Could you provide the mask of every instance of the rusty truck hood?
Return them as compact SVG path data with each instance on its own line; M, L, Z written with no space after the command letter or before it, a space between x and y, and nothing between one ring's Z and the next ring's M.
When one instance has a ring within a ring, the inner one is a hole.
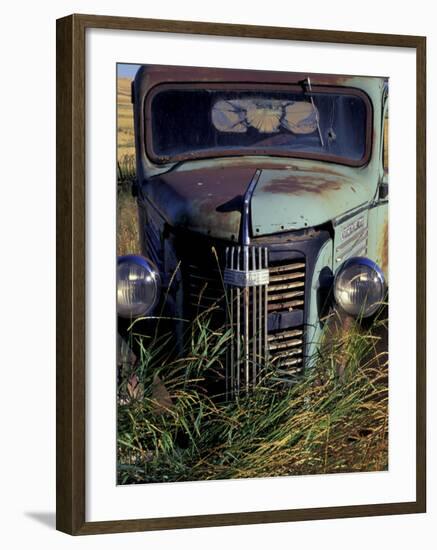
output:
M224 239L238 239L240 223L242 199L247 187L256 171L255 167L245 166L243 167L224 167L204 169L182 170L176 170L151 178L146 186L147 195L169 224L174 227L183 227L204 234Z
M347 174L343 166L337 169L324 166L312 170L289 166L281 168L274 164L268 167L264 164L251 203L253 236L258 236L321 225L342 215L371 199L374 189ZM227 166L197 169L186 169L174 170L151 178L146 185L146 196L172 227L181 227L220 239L237 240L239 235L242 203L244 194L258 167L251 165Z
M316 168L301 169L297 168L273 171L268 169L262 171L252 199L251 207L252 217L252 228L255 235L262 235L320 225L333 220L370 201L375 193L375 186L370 183L360 169L353 169L342 167L321 165Z

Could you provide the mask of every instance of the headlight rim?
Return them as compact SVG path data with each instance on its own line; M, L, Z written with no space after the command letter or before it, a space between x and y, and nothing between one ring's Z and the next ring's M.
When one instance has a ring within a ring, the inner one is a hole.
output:
M128 254L117 257L117 271L120 265L131 262L136 264L152 274L155 285L155 295L154 299L148 307L140 314L133 314L127 315L120 313L118 306L118 297L117 300L117 315L122 318L127 319L137 319L152 313L160 299L162 283L161 275L155 263L147 257L139 254ZM117 274L117 292L118 290L118 272Z
M355 256L345 260L338 268L335 274L333 284L333 291L335 303L347 314L358 318L368 318L375 314L383 304L383 299L386 295L387 291L387 283L383 272L380 266L376 262L365 256ZM371 309L369 313L362 314L364 313L355 314L348 312L337 297L336 288L337 290L337 282L341 274L352 265L361 265L371 269L375 272L382 287L382 297L380 302L374 302L378 304L374 311Z

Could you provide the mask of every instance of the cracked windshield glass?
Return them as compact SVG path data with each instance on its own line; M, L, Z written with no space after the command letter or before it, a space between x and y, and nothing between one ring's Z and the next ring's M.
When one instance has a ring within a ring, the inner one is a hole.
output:
M291 154L296 157L301 151L307 155L341 157L347 160L358 161L365 156L366 142L366 104L361 97L352 93L312 93L281 91L243 91L200 89L168 89L155 94L151 103L153 146L152 156L168 159L172 157L177 159L207 152L214 156L221 156L243 150L245 154Z

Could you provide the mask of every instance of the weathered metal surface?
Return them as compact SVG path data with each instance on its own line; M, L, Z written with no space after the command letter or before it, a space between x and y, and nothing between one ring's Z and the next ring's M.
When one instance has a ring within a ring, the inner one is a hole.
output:
M388 210L388 201L386 200L377 204L369 210L369 236L368 257L376 262L381 268L387 282L389 275L389 265L388 267L389 254L388 245L389 247L388 236L389 229Z
M243 69L213 68L192 66L150 65L143 65L138 71L135 82L141 82L143 91L147 91L162 83L183 82L199 82L203 83L214 82L247 82L270 83L297 83L310 77L312 85L340 86L363 87L356 84L366 82L370 78L350 75L339 75L320 73L305 73L282 71L271 71Z
M366 256L368 247L368 210L363 210L353 215L340 223L336 224L334 242L333 270L336 271L339 266L347 259L354 256Z
M198 170L175 170L149 180L144 190L147 199L152 202L171 226L184 228L207 235L228 240L238 240L240 228L241 212L243 205L243 198L247 187L256 171L250 167L234 167L227 169L220 167Z
M269 163L261 172L253 194L251 206L251 233L255 237L320 225L371 201L375 191L375 185L371 185L366 178L349 167L337 167L327 168L321 163L320 169L312 162L297 159L292 167L289 163ZM237 241L239 237L241 216L245 192L256 171L256 166L250 163L246 166L217 162L215 167L210 166L206 169L177 169L150 179L144 189L144 193L171 226L182 227L213 237Z
M355 172L353 168L339 167L328 168L321 166L322 170L313 162L298 160L292 170L286 168L280 171L275 171L267 169L262 172L252 200L252 225L254 233L258 235L270 234L320 225L329 221L370 201L375 193L375 186Z

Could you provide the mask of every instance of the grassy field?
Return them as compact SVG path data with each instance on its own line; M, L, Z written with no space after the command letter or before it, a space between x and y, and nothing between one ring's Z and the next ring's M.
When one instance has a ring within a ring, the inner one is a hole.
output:
M137 206L135 200L129 190L123 189L118 191L117 204L117 255L136 254L140 253Z
M133 112L130 95L131 80L126 78L119 78L117 82L117 155L118 177L117 216L117 255L139 253L139 241L138 224L136 203L131 193L131 185L135 178L135 152L133 118Z
M172 335L154 340L142 339L140 360L134 367L126 365L120 377L118 419L118 482L122 484L154 482L246 478L348 472L379 471L388 469L388 420L387 353L378 351L380 321L366 331L353 326L320 355L316 368L310 369L292 387L277 383L270 365L263 365L263 380L248 394L242 394L233 400L213 399L204 390L204 383L223 367L230 332L210 328L207 314L203 314L191 325L191 346L184 357L162 360L161 347L171 345ZM346 366L344 372L338 369L339 356Z
M119 78L117 81L117 107L118 111L117 116L118 129L117 140L117 154L119 163L123 163L127 159L135 158L134 130L133 123L133 110L131 102L131 79L125 78Z

